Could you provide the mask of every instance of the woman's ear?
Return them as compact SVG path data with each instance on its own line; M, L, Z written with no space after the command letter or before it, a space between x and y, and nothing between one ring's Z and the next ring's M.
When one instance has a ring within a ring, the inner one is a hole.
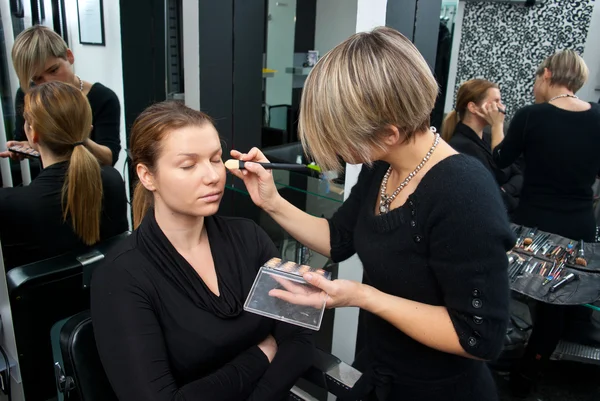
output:
M552 73L548 68L544 68L544 71L543 76L544 80L550 81L552 77Z
M397 126L389 125L387 126L386 126L382 133L383 140L386 145L391 146L395 145L400 142L401 136L400 132Z
M480 107L478 106L473 102L469 102L467 105L467 110L472 114L477 115L478 110L479 112Z
M147 190L152 192L156 191L156 187L154 181L154 176L146 166L142 164L137 164L136 168L136 172L141 183Z
M74 55L71 49L67 49L66 52L66 58L68 62L72 65L74 64Z

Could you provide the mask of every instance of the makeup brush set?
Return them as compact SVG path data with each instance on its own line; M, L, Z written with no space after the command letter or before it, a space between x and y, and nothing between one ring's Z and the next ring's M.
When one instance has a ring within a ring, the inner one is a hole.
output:
M508 272L511 288L520 292L538 299L547 300L543 297L565 288L568 284L578 280L597 283L600 278L598 264L598 260L592 260L596 252L596 244L587 244L583 241L577 241L529 227L513 225L513 231L517 239L513 250L507 254L509 263ZM576 287L570 287L572 291L580 291ZM589 297L597 297L590 293Z

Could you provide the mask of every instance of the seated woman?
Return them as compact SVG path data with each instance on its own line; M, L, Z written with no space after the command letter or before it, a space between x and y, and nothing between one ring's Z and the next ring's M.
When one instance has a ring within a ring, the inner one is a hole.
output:
M103 165L114 166L118 158L120 150L120 103L115 93L100 83L93 83L83 80L73 72L74 55L59 34L44 26L37 25L23 31L16 39L12 49L12 58L14 67L20 82L20 88L17 92L15 105L16 117L16 128L13 136L14 140L7 143L7 147L16 146L20 141L22 145L27 145L22 114L23 110L24 95L32 86L51 81L59 81L72 84L79 89L88 99L92 110L92 130L89 137L85 139L84 145L99 161ZM7 151L0 153L0 157L11 157L17 159L20 155Z
M101 167L96 159L83 144L91 131L92 113L88 101L78 88L62 82L50 82L31 89L25 96L24 129L30 146L40 153L44 170L27 186L0 189L0 236L6 269L58 255L77 248L92 245L101 240L120 234L128 229L125 185L119 172L108 166Z
M500 91L497 85L489 81L478 79L473 79L462 84L457 92L456 103L456 108L449 113L445 119L442 128L442 136L456 151L475 157L491 172L500 187L505 207L509 213L513 212L518 206L519 197L523 183L523 176L519 168L514 163L502 169L497 166L493 158L491 143L485 140L484 129L490 124L481 115L481 106L488 102L494 102L501 103Z
M133 201L135 231L95 272L92 280L91 313L99 354L112 387L120 400L135 401L189 400L216 401L256 400L263 401L287 399L289 390L312 361L313 342L311 331L245 312L243 306L260 266L279 253L264 231L250 220L215 216L223 195L226 175L219 136L208 116L176 102L162 102L149 107L137 119L132 128L130 149L139 180Z

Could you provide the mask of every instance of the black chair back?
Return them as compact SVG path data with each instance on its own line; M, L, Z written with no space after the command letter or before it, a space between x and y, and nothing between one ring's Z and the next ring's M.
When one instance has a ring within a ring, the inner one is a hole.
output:
M97 267L108 251L129 235L127 232L98 244L86 251L77 251L12 269L7 274L7 281L20 368L26 400L46 400L56 395L50 332L53 325L58 321L88 309L90 304L89 283L93 269Z
M56 366L57 382L67 401L119 401L111 387L102 365L97 351L90 312L89 310L80 313L68 319L61 328L59 339L60 350L64 367Z

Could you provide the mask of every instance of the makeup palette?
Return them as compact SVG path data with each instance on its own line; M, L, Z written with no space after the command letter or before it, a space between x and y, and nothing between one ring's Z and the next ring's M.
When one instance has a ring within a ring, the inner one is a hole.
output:
M34 158L40 158L40 156L39 152L28 146L17 145L8 148L9 151L23 155L27 157Z
M303 277L307 272L323 276L327 280L331 280L331 273L326 270L305 265L301 265L291 261L284 261L279 258L272 258L261 266L244 305L244 310L267 317L314 330L319 330L324 312L327 296L323 291L307 282Z

